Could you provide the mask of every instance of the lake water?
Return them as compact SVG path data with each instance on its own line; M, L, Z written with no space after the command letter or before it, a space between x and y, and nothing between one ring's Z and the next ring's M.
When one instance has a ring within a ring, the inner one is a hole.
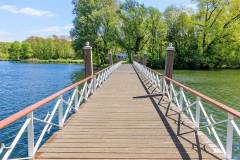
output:
M36 102L73 83L74 79L74 75L78 70L83 70L83 66L79 65L53 64L29 64L25 63L5 62L0 62L0 108L1 110L0 115L0 119L6 118L11 114L15 113L20 110L33 103Z
M240 111L240 70L230 70L208 71L199 71L179 70L175 70L174 75L174 79L175 79L211 97Z
M79 77L79 73L83 72L83 65L49 64L30 64L10 62L0 62L0 119L3 119L16 112L37 101L42 99L55 92L74 82L76 75ZM205 94L226 104L240 111L240 70L203 71L175 70L174 75L175 79L187 85L200 91ZM24 118L18 122L1 131L0 134L0 140L7 144L12 141L24 120ZM206 106L208 114L213 113L215 120L222 120L226 118L226 114L211 106ZM26 133L14 152L14 156L25 156L27 152L23 152L23 148L26 148ZM240 145L239 138L235 133L234 150L235 158L240 152ZM226 127L220 125L216 128L222 140L226 140ZM43 108L45 115L47 111L51 109L52 104ZM41 132L41 126L37 123L35 130ZM52 134L50 133L45 139Z
M180 82L203 93L208 96L217 100L239 111L240 111L240 70L229 70L207 71L199 71L179 70L174 70L174 78ZM205 103L206 108L208 115L212 114L215 120L218 121L227 119L227 114L224 112L212 106ZM235 159L240 159L240 140L239 142L240 137L234 132L234 144L233 146ZM225 145L226 135L226 123L220 124L215 126L216 129L221 139ZM208 136L214 140L213 135ZM236 121L239 125L239 119L236 119ZM206 135L209 132L205 130Z
M0 61L0 118L1 120L19 111L27 106L36 102L71 84L75 81L75 73L83 72L83 65L79 65L55 64L32 64L24 63L8 62ZM1 131L0 136L0 140L7 144L7 143L12 141L15 134L19 128L19 124L23 123L24 119L16 123ZM26 139L19 141L18 149L13 153L16 155L24 155L22 149ZM38 130L38 127L35 127L35 130ZM45 108L46 111L50 108Z

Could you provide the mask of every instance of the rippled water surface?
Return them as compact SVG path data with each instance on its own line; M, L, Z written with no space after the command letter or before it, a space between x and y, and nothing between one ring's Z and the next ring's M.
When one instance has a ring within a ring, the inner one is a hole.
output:
M10 62L0 62L0 119L3 119L33 103L44 98L53 93L76 81L75 77L81 77L81 73L83 72L83 65L49 64L30 64ZM175 79L207 95L240 111L240 70L201 71L176 70L174 72L174 79ZM14 123L4 130L0 130L0 141L6 144L10 143L13 139L23 123L25 119L21 119L18 123ZM217 121L226 119L226 114L220 110L213 107L207 104L204 104L209 115L212 114L215 120ZM26 156L26 149L27 137L26 139L26 132L16 148L17 148L14 152L13 157ZM240 148L240 138L234 133L234 157L239 158ZM226 124L224 124L216 127L218 134L225 144L226 134ZM44 116L54 106L54 102L46 106L35 114L38 118ZM36 136L41 132L42 125L38 123L35 128ZM46 135L45 140L52 134ZM209 135L214 140L213 135ZM204 133L208 133L206 129Z
M1 109L0 116L0 120L20 110L26 106L31 104L59 90L72 83L74 73L79 70L81 70L84 68L80 65L76 65L54 64L30 64L10 62L0 62L0 111Z
M231 70L209 71L196 71L180 70L176 70L174 73L174 78L194 88L211 97L236 109L240 112L240 70Z
M83 71L83 65L51 64L33 64L10 62L0 62L0 118L1 120L19 111L27 106L36 102L73 83L75 73ZM1 142L7 143L13 140L16 131L19 127L23 123L24 119L18 123L11 125L0 133L0 138ZM19 143L20 143L19 148L22 149L24 143L22 139ZM15 152L16 154L21 153L18 148ZM51 109L48 105L44 110ZM35 127L35 130L38 130L38 127ZM38 115L38 113L35 114Z
M175 79L207 95L208 96L213 98L236 109L236 110L240 111L240 70L229 70L207 71L199 71L179 70L174 70L174 79ZM204 105L206 108L208 114L213 116L216 121L224 120L227 119L227 114L221 111L222 110L217 109L213 106L209 105L205 103ZM234 155L235 159L240 159L240 138L235 131L234 136ZM224 144L226 140L226 123L222 123L224 124L214 126L216 129L220 137ZM239 119L236 119L236 121L240 126ZM210 137L214 140L213 136L211 134ZM206 130L205 133L209 133Z

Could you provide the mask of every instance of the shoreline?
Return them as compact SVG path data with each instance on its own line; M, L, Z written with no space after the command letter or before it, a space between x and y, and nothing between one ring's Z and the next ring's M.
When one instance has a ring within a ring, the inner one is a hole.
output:
M34 59L18 60L2 59L0 59L0 61L10 61L15 62L26 63L41 64L83 64L84 62L84 60L82 59L52 59L44 60Z

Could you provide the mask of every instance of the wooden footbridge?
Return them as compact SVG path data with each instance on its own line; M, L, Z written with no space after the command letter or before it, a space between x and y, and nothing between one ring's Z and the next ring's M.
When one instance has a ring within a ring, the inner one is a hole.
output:
M8 159L38 159L40 160L51 159L134 159L138 160L145 159L231 159L233 151L236 153L234 146L234 134L237 135L237 145L239 146L239 141L240 131L236 121L240 116L239 112L196 91L135 61L133 64L123 64L119 62L93 75L86 75L86 78L46 98L3 120L0 123L1 134L5 129L21 120L21 126L10 143L1 138L0 158L5 160ZM212 107L218 108L220 113L222 111L226 116L225 120L217 121L213 118L212 113L208 113L205 106L206 103ZM25 133L27 134L25 143L22 147L23 157L14 154L15 148ZM51 107L46 112L40 111L47 114L44 117L37 112L49 103ZM227 134L219 136L219 126L225 126ZM39 133L36 133L37 124L44 124ZM46 140L53 127L58 129ZM208 131L211 135L211 141L207 135ZM88 52L91 48L87 47Z
M166 102L163 101L157 106L158 101L146 95L152 91L147 89L149 86L145 84L148 81L141 75L137 74L132 65L121 65L104 84L88 101L80 107L79 111L68 120L64 129L58 132L47 141L39 150L35 159L199 159L200 157L209 159L222 158L220 152L214 153L211 147L205 151L199 147L197 143L208 144L212 142L205 141L206 137L199 138L199 142L196 141L196 136L194 130L187 127L182 128L182 133L186 132L190 133L177 137L177 126L175 123L176 115L171 116L171 119L164 116L164 107ZM172 111L168 115L176 113Z

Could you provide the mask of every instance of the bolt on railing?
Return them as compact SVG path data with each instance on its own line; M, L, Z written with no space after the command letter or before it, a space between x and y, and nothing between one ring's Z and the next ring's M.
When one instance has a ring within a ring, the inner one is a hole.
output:
M233 149L233 132L235 131L239 137L238 140L240 139L240 130L234 119L240 118L240 112L233 109L205 95L182 84L168 77L162 75L158 72L151 69L135 61L134 60L133 66L140 72L154 84L162 93L162 95L168 97L170 102L175 104L179 110L179 117L186 112L195 126L195 129L197 132L205 128L212 134L218 146L224 154L226 159L232 159ZM209 116L206 111L205 107L203 105L203 101L214 106L214 107L219 109L227 113L227 119L216 122L211 115ZM222 140L219 136L217 131L214 126L222 124L227 122L226 129L226 143L225 148ZM190 102L190 99L187 99L185 92L187 92L196 97L196 99L194 102ZM180 131L180 125L181 117L178 120L178 135ZM208 123L205 125L201 125L201 120L203 119ZM166 115L168 111L172 105L168 105L168 106L166 113ZM174 88L177 87L178 91ZM193 114L195 110L195 115Z
M25 131L27 131L27 135L28 157L14 158L17 159L33 159L36 153L43 141L44 136L49 133L53 126L57 126L59 129L63 129L64 125L68 118L70 116L79 109L80 105L87 100L90 95L94 93L97 88L101 86L104 81L123 63L119 62L112 65L98 72L94 76L90 76L70 86L65 88L54 94L28 107L9 117L1 121L0 122L0 131L7 127L11 124L16 122L22 119L22 118L26 118L25 122L22 125L20 129L9 146L7 146L3 143L1 143L0 154L0 159L2 156L2 160L7 160L11 155L17 144L21 139ZM36 112L45 105L50 102L54 102L54 100L57 100L51 112L46 115L44 119L38 118L32 114ZM37 140L35 136L34 122L40 122L45 124ZM58 123L53 121L55 115L58 117ZM70 91L73 91L70 97L68 95L64 95ZM63 98L67 98L68 96L69 98L67 101ZM65 105L65 108L62 107ZM36 142L33 140L36 139Z

